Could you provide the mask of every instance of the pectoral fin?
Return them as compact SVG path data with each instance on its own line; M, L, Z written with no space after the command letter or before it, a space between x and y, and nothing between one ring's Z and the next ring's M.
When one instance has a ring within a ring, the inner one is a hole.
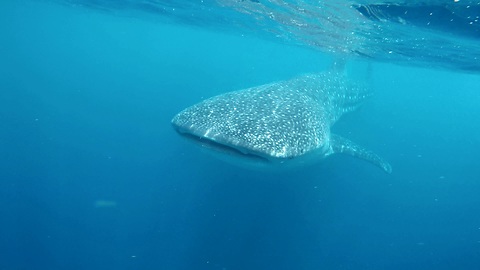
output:
M391 165L373 152L366 149L360 146L349 140L338 135L332 134L330 140L333 153L342 153L366 160L378 166L388 173L391 173L392 169Z

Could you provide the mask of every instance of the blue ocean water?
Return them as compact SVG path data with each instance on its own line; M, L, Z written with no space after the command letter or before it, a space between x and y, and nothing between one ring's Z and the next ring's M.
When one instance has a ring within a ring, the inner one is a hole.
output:
M480 269L480 138L480 77L474 68L463 68L465 62L445 59L438 63L428 58L429 65L397 65L409 61L372 61L372 79L375 95L357 111L344 116L334 127L334 131L377 152L393 165L393 173L389 175L368 163L346 156L333 156L316 165L299 170L277 173L246 170L211 158L175 133L170 124L171 118L182 109L210 96L328 68L334 56L295 44L276 42L261 35L158 19L146 14L108 12L103 9L47 2L6 0L0 5L0 269L407 269ZM476 67L473 59L468 67Z

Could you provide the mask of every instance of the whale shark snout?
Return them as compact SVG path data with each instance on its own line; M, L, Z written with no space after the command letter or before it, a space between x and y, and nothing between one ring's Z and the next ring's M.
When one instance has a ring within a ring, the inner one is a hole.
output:
M228 158L246 159L253 163L263 163L267 165L271 162L268 158L261 155L257 153L251 152L246 151L245 149L241 149L233 145L223 144L202 136L193 135L194 132L185 131L174 125L174 127L180 135L198 145L213 152L218 154L222 159Z

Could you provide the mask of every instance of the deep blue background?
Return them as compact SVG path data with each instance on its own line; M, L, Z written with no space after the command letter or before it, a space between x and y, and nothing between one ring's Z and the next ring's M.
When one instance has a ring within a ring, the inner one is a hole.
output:
M0 5L0 269L409 269L480 269L480 108L480 76L375 63L372 81L377 94L359 110L344 117L335 127L335 131L377 152L391 162L394 171L390 176L368 163L345 156L334 156L315 166L286 173L266 173L237 168L211 158L177 136L170 125L170 119L181 109L212 95L291 77L297 74L325 69L332 59L316 52L268 42L231 33L217 33L155 21L41 3L3 1ZM115 201L115 207L95 207L98 200Z

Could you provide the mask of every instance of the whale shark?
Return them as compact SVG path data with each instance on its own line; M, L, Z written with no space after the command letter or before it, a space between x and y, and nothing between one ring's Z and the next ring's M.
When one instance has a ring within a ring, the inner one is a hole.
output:
M221 153L224 159L256 167L289 168L314 163L336 153L347 154L367 161L390 173L392 169L389 163L376 154L339 135L331 133L331 128L343 114L355 110L371 93L365 85L347 79L344 73L334 69L326 71L302 75L288 80L271 83L217 95L185 109L174 116L171 122L174 128L179 134L216 153Z

